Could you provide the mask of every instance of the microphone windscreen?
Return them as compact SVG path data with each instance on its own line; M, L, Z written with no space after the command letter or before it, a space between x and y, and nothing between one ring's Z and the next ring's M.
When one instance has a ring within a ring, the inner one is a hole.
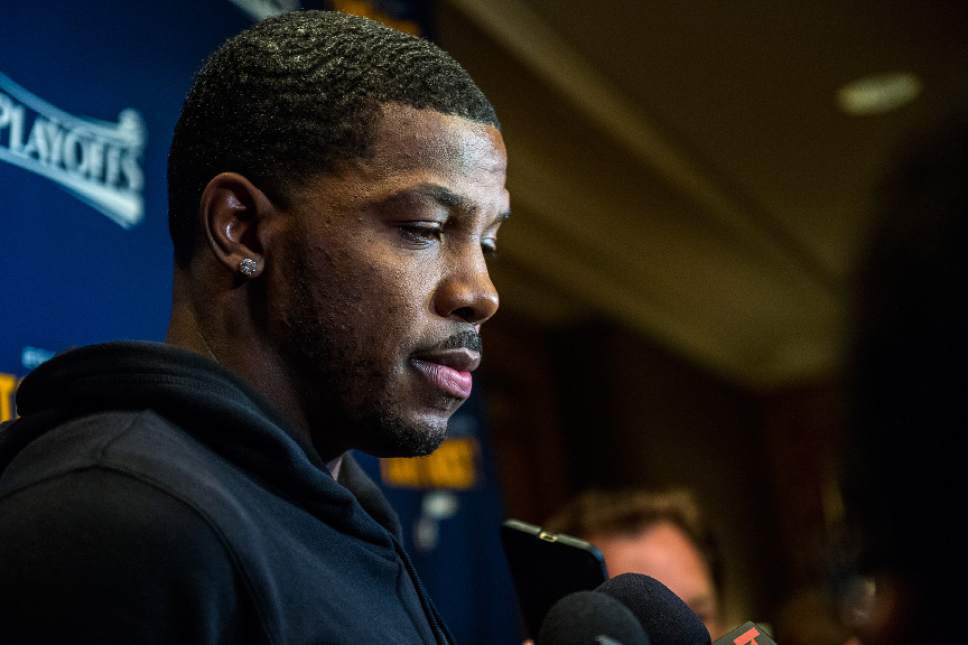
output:
M620 601L632 611L650 638L653 645L708 645L712 642L709 633L698 617L683 601L664 585L653 578L642 574L626 573L607 580L595 590L604 593Z
M541 626L536 645L652 645L642 626L630 610L619 601L607 595L592 591L580 591L568 595L556 602L548 612Z

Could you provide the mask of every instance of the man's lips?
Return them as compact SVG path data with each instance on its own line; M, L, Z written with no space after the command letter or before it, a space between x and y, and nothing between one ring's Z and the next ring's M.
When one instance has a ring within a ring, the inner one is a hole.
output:
M434 386L446 394L456 398L465 399L470 396L472 389L472 377L471 372L480 365L480 353L466 348L453 348L421 353L412 357L411 362L424 377Z

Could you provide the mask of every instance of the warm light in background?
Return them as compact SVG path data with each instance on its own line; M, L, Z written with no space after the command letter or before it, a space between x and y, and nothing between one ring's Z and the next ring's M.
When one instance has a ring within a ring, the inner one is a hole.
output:
M907 72L892 72L863 77L847 83L838 90L837 97L838 104L843 111L853 116L864 116L884 113L901 107L911 102L920 95L922 87L920 80L915 74Z

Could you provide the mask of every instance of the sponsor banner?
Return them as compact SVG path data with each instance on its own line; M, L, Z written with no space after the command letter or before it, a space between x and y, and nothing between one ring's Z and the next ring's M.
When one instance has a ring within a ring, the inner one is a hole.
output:
M14 397L16 387L18 383L17 377L11 374L0 373L0 422L6 421L13 418L15 410Z
M418 458L401 458L381 459L380 464L381 479L386 485L398 488L468 490L474 488L480 481L480 443L477 437L465 437L450 437L431 455Z
M94 0L87 2L12 2L4 5L0 36L0 229L3 321L0 325L0 373L19 378L52 353L73 346L121 338L162 339L170 308L171 248L167 232L166 154L178 112L199 62L225 38L253 23L251 16L227 0L200 3L187 0L152 3ZM0 414L13 414L13 407L0 391Z
M144 174L139 162L146 135L143 119L135 109L124 109L115 123L70 115L34 95L0 72L0 160L47 178L126 229L137 224L143 218L144 206L141 192L144 186Z
M241 10L248 14L255 23L266 18L282 14L291 11L303 8L299 0L229 0Z

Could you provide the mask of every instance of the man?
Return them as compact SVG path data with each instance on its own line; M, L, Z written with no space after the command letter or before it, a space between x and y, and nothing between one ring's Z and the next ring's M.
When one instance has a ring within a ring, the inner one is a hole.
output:
M486 263L508 209L505 151L494 110L460 65L433 45L362 19L334 13L305 12L270 19L226 42L199 71L176 128L169 158L170 225L175 251L173 306L167 344L121 343L75 349L43 365L25 379L18 394L19 419L0 438L0 641L9 642L186 643L446 643L449 637L399 543L399 527L391 508L345 452L357 448L383 457L431 453L445 436L448 418L468 396L481 353L479 330L499 306Z
M702 522L699 510L691 495L683 491L656 493L639 490L616 491L612 492L593 490L585 492L552 517L545 526L552 530L581 537L597 546L604 555L609 577L625 573L646 574L660 581L682 599L700 618L714 639L721 634L720 601L722 578L719 558L710 534Z

